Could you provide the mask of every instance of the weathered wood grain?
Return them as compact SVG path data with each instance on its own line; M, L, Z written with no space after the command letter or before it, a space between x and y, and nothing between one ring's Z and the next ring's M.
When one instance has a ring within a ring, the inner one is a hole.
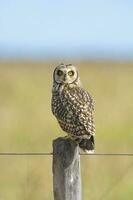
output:
M81 186L80 167L80 160L79 149L76 143L70 139L62 138L60 137L53 141L53 184L54 196L54 200L81 200Z

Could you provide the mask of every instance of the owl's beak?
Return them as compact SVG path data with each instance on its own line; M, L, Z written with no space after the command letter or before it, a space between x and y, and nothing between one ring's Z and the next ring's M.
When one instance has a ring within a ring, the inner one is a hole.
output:
M65 83L67 79L67 74L65 74L64 77L63 82Z

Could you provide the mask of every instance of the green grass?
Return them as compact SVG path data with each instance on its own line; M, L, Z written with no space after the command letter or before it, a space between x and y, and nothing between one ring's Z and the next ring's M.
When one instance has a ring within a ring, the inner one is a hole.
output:
M56 120L52 115L50 106L52 81L52 73L54 69L53 62L45 63L28 63L24 62L18 63L0 63L0 131L1 135L0 146L0 152L52 152L52 146L51 144L53 139L59 136L64 136L64 132L59 127ZM81 79L84 87L94 96L95 102L96 142L96 152L133 152L133 99L133 63L93 62L76 62L79 70ZM52 157L17 157L0 157L0 199L5 200L37 200L53 200L52 189ZM121 200L130 199L133 195L132 184L133 186L133 162L131 157L127 158L111 157L81 157L82 181L82 192L83 200L103 200L101 199L111 200L116 199Z

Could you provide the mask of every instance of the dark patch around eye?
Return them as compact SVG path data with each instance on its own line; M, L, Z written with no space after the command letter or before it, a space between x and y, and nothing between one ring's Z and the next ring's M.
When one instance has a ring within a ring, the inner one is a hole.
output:
M69 76L73 76L74 75L74 71L69 71L68 74Z
M57 73L57 75L61 76L63 73L61 70L58 70Z
M72 64L68 64L65 66L72 66Z

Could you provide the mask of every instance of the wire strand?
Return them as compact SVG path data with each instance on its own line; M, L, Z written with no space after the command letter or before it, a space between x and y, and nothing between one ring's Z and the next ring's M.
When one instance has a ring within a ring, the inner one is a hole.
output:
M46 156L53 155L53 153L45 152L0 152L0 156Z
M50 156L54 154L51 152L0 152L0 156ZM90 154L84 153L80 153L81 156L124 156L122 157L127 156L133 156L133 153L96 153Z
M89 156L133 156L133 153L94 153L92 154L80 153L80 155L84 156L88 155Z

